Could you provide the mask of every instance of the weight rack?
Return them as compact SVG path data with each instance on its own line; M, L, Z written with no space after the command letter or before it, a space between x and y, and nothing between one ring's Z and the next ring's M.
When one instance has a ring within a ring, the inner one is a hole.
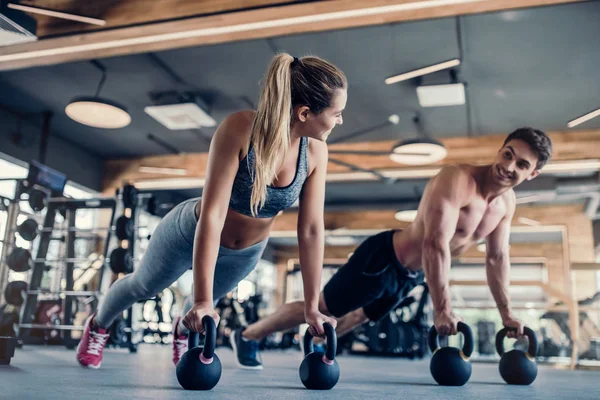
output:
M76 211L80 209L111 209L110 221L114 220L117 201L113 198L67 199L60 197L48 199L48 205L42 228L40 232L39 241L28 288L26 292L26 299L22 307L18 337L25 344L42 344L44 339L31 334L33 329L62 330L62 342L69 348L75 347L79 339L73 339L71 335L72 330L81 330L81 327L73 325L73 304L76 297L93 297L98 298L100 292L81 291L74 291L74 280L73 275L75 263L79 260L75 258L75 242L77 238L76 221ZM65 274L66 284L64 289L54 292L44 290L40 287L46 265L46 258L53 231L56 213L63 210L67 226L65 245L66 249L65 260ZM38 298L40 294L55 295L62 299L63 318L60 325L33 324L38 302ZM106 229L107 235L104 248L103 262L98 272L100 277L104 277L107 255L112 229Z
M2 204L3 211L7 213L4 236L2 240L2 250L0 253L0 301L4 298L4 292L5 288L8 283L8 267L4 261L7 259L8 255L12 249L14 240L14 236L11 227L16 225L18 213L16 210L17 205L10 199L0 196L0 201ZM6 299L2 300L0 304L5 303Z

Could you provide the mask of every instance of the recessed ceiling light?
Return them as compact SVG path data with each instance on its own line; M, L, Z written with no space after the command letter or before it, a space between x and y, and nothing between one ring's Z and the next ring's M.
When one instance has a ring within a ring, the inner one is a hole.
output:
M196 104L191 101L186 103L151 106L144 107L145 112L170 130L178 130L197 129L203 127L213 127L218 124L213 118Z
M454 83L452 84L433 85L421 86L416 88L419 104L423 107L438 107L449 106L464 105L466 100L465 93L465 88L463 83Z

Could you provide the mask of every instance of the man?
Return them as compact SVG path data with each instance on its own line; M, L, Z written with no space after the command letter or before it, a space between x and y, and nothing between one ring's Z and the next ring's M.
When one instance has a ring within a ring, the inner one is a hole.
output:
M319 309L323 313L337 318L337 335L341 336L369 320L377 321L393 310L412 288L427 278L434 309L434 325L440 335L453 335L457 333L457 323L462 319L452 312L448 275L452 258L457 257L482 238L487 238L486 269L488 284L505 326L518 328L512 338L523 335L523 323L512 315L509 298L509 233L516 202L513 188L524 181L535 178L551 156L552 147L550 139L544 132L530 128L522 128L510 133L492 164L483 166L461 165L444 167L426 186L415 221L402 231L394 230L383 232L366 239L348 260L328 282L320 296ZM257 341L274 332L289 329L304 322L303 301L285 304L271 315L243 329L234 332L232 342L238 365L243 368L254 369L262 368L257 349Z

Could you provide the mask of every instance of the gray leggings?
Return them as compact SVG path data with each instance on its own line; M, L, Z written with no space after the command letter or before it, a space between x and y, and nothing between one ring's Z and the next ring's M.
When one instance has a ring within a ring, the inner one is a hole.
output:
M103 301L97 312L96 321L100 327L109 327L120 314L138 301L150 298L168 287L186 271L192 267L193 247L196 227L198 219L194 212L198 198L188 200L176 206L163 218L153 233L146 252L135 272L122 278L112 285L104 297ZM235 288L254 268L260 259L268 240L266 239L244 249L234 250L220 246L214 274L213 295L215 301L222 297ZM191 302L187 301L184 312L191 308Z

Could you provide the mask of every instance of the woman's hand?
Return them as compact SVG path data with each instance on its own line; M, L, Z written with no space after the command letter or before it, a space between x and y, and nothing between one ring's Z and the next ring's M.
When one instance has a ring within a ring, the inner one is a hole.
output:
M323 325L326 322L332 325L335 329L337 325L337 321L335 318L327 316L321 313L317 310L305 310L305 321L309 326L309 330L310 334L314 337L318 337L325 338L325 333Z
M213 303L195 303L193 307L188 311L184 318L182 322L183 326L184 326L191 331L196 332L203 334L205 330L202 321L203 317L207 315L214 319L215 326L218 326L220 319L220 317L216 311L215 311Z

